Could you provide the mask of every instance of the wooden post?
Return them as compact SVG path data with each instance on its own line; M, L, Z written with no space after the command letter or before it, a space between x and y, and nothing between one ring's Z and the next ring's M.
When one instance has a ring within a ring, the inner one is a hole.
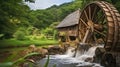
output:
M85 43L87 40L88 36L90 32L90 28L89 30L88 28L83 39L82 43Z

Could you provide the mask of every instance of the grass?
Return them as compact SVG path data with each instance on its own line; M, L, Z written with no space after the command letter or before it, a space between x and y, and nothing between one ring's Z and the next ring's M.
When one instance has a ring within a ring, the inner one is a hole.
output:
M49 45L58 44L58 41L54 40L24 40L22 41L14 39L8 39L4 40L0 40L0 48L4 48L15 47L25 47L33 44L37 46L42 46Z
M14 61L19 62L21 62L21 59L23 54L20 52L26 49L26 50L29 48L26 48L30 45L34 45L33 44L38 47L41 47L51 45L57 45L58 43L58 41L56 40L40 39L29 39L27 40L28 39L24 40L20 41L22 40L10 39L3 39L5 40L0 40L0 67L10 67L10 66ZM11 67L13 67L12 65ZM17 60L19 61L16 61Z
M29 49L27 47L30 45L34 44L35 46L40 47L51 45L57 45L58 43L58 41L56 40L44 40L46 39L42 40L36 40L38 39L34 40L24 40L22 41L14 39L7 39L3 40L0 40L0 55L1 59L0 57L0 62L10 62L15 60L20 57L18 53L19 52L22 50Z
M45 39L41 40L35 39L37 40L33 39L35 40L24 40L22 41L14 39L6 39L4 40L0 40L0 55L1 59L0 57L0 62L10 62L15 60L20 57L18 53L19 52L22 50L28 49L26 48L30 45L34 45L33 44L38 47L41 47L51 45L57 45L58 43L58 41L56 40L49 40Z
M32 52L34 53L30 53L20 58L15 61L9 62L0 63L0 67L19 67L20 64L25 62L29 62L29 65L34 63L27 61L27 59L26 58L31 56L40 55L40 53ZM31 67L33 67L32 65Z

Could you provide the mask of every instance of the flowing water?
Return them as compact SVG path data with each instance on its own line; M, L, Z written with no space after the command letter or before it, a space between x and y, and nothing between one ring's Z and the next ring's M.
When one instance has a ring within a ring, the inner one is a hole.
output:
M93 57L95 54L95 49L99 46L95 46L90 48L89 47L88 51L84 51L82 50L80 51L78 50L75 57L73 57L75 53L76 52L72 50L74 50L74 48L70 47L64 55L50 55L50 57L49 55L50 59L48 67L54 67L52 66L56 65L56 67L103 67L101 66L100 65L95 63L91 63L92 59L93 61ZM49 58L45 57L47 58L44 58L38 62L36 63L38 63L38 67L44 67L44 64L47 62L45 61Z

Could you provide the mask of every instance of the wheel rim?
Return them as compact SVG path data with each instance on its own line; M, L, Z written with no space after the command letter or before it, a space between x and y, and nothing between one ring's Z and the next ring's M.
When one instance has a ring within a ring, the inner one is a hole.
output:
M81 42L90 43L92 44L97 43L98 39L102 38L101 39L103 44L105 44L104 48L105 46L105 48L111 50L109 49L113 49L113 47L115 47L119 38L118 33L119 35L119 25L120 21L117 20L120 19L120 16L117 10L110 4L106 2L102 1L97 1L99 2L94 2L86 6L81 13L79 23L79 38ZM116 14L117 12L117 16Z

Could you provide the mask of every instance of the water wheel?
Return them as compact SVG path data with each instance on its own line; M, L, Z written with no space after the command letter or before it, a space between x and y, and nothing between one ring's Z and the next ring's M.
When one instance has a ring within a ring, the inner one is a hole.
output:
M120 34L119 36L120 32L120 15L119 13L114 6L106 2L102 1L98 1L91 3L86 6L81 13L80 17L79 21L80 19L79 26L79 38L81 42L85 43L89 43L93 44L97 43L101 42L100 43L104 44L104 47L107 51L116 50L120 51L120 49L117 47L120 47Z
M89 43L93 44L98 43L98 44L100 43L104 44L104 48L98 48L96 49L96 53L95 58L98 59L103 59L97 62L102 62L102 64L106 67L110 65L108 64L112 64L113 66L113 67L115 66L113 62L110 61L112 61L117 62L114 59L116 59L115 56L120 55L120 15L119 13L114 6L106 2L102 1L97 1L92 3L91 3L86 6L81 13L80 17L79 21L80 19L79 26L79 38L81 42L85 43ZM120 58L118 59L119 61L120 59ZM101 55L100 57L98 56ZM110 58L111 58L113 59L109 59ZM104 50L106 51L103 51Z

